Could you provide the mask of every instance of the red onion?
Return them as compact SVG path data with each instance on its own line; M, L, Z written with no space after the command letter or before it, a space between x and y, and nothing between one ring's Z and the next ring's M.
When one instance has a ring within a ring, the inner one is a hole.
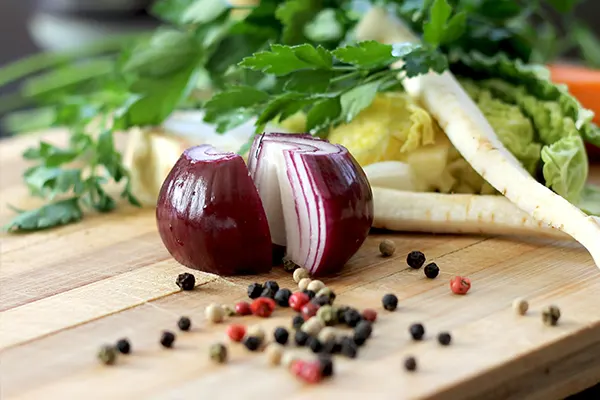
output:
M159 233L164 244L172 256L181 264L197 270L224 275L268 272L271 267L271 240L266 217L256 188L248 173L245 163L240 156L229 152L219 152L209 145L201 145L186 150L175 164L161 187L157 204L156 215Z
M251 147L247 169L240 157L232 153L222 153L207 145L194 147L185 151L162 185L157 207L157 219L161 237L169 252L182 264L195 269L226 275L249 272L258 273L269 270L274 251L285 248L286 258L308 269L315 277L339 271L366 239L373 220L373 203L372 192L365 174L357 162L345 148L308 135L275 133L258 136Z

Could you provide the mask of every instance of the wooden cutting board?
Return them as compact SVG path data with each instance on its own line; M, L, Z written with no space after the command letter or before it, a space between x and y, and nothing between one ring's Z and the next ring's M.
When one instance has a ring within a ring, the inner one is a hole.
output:
M83 222L50 231L1 237L0 248L0 386L2 399L195 399L334 398L356 398L501 399L558 399L600 382L600 272L586 252L576 243L513 238L395 234L373 234L339 276L323 279L338 295L336 303L375 308L380 313L371 339L359 352L358 359L335 358L335 377L316 386L303 385L284 368L269 366L264 355L247 352L241 345L229 344L230 360L227 365L213 365L206 352L211 343L225 340L224 330L229 323L260 324L269 331L276 326L289 326L294 312L279 308L271 318L233 317L216 326L205 321L203 311L210 302L229 304L245 299L247 284L275 278L282 287L295 288L290 275L279 268L264 276L223 278L196 272L197 286L193 292L180 292L174 282L177 275L186 270L171 259L156 233L153 210L135 210L125 207L112 214L86 217ZM12 215L6 203L26 208L33 205L21 183L21 151L39 139L35 136L8 140L0 143L0 217L2 224ZM124 337L130 338L134 352L111 367L100 366L94 357L99 346ZM406 253L417 248L440 266L442 274L434 280L425 278L422 270L411 270L405 263ZM451 294L448 282L453 275L470 276L474 287L465 297ZM541 322L541 309L554 303L563 313L558 327L548 327ZM391 258L381 258L376 247L383 237L393 238L398 249ZM413 321L425 324L426 340L414 344L406 331ZM173 350L161 349L157 340L165 328L178 334ZM520 296L528 298L531 311L525 316L515 316L510 303ZM386 293L396 293L400 300L397 312L382 310L381 297ZM453 345L444 348L437 343L436 334L444 329L453 333ZM176 321L182 314L192 318L191 332L177 332ZM404 356L415 355L419 369L411 374L402 369ZM600 182L600 169L594 168L593 178ZM49 134L49 140L62 140L61 134ZM288 348L309 357L308 350Z

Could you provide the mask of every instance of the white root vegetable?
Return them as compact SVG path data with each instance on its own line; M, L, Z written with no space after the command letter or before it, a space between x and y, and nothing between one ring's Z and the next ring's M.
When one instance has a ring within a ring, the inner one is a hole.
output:
M421 191L420 185L413 172L411 166L403 162L397 161L384 161L365 166L363 169L368 179L371 186L381 187L406 191Z
M423 104L437 121L457 150L474 169L492 186L534 219L568 234L584 246L590 253L596 264L600 269L600 224L597 219L587 215L566 200L535 180L502 144L483 114L450 72L446 71L442 74L433 73L403 80L403 86L408 93ZM361 40L371 39L389 43L400 42L414 42L419 40L403 26L402 22L394 18L381 8L372 8L362 21L356 36Z

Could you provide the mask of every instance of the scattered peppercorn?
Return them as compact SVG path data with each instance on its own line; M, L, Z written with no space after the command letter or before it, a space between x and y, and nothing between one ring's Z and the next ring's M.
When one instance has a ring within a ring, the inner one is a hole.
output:
M543 323L549 326L553 326L557 325L559 318L560 320L561 314L560 310L557 306L553 305L551 305L543 309L542 314Z
M269 298L265 297L260 297L256 299L251 303L251 310L253 315L258 316L264 318L268 318L272 314L275 309L275 301Z
M362 318L370 322L375 322L377 318L377 313L375 310L371 309L364 309L362 313Z
M271 288L265 287L264 287L262 292L261 293L260 297L274 299L275 293Z
M438 341L441 345L446 346L450 344L451 342L451 337L450 333L446 332L440 332L438 335Z
M263 288L268 288L270 289L275 293L280 289L279 284L275 281L271 280L264 282Z
M286 328L281 327L277 327L274 331L274 338L277 343L284 345L287 343L289 337L289 333Z
M195 285L195 276L189 273L183 273L178 275L176 281L176 285L185 291L190 291L194 289Z
M291 372L297 377L308 383L315 383L319 382L322 378L320 371L320 367L318 362L309 362L301 360L296 360L292 362L290 368Z
M372 323L368 321L364 320L361 320L356 326L354 329L355 333L358 332L368 338L372 335Z
M244 316L252 314L251 308L249 303L245 301L241 301L237 303L236 302L235 308L236 314L242 316Z
M329 377L333 375L334 371L333 361L331 357L327 355L323 354L321 354L318 358L319 366L321 374L324 377Z
M220 343L216 343L216 344L211 345L209 352L210 356L210 358L214 361L218 363L225 363L227 360L227 356L228 354L227 349L224 345Z
M123 354L129 354L131 351L131 346L129 340L125 338L124 338L117 341L115 346L118 351Z
M350 327L354 327L362 320L362 316L361 315L357 310L353 308L349 308L344 314L344 323Z
M425 333L425 330L423 325L419 323L414 323L416 324L412 324L409 328L410 335L412 336L413 340L418 340L416 341L422 340Z
M336 332L335 328L329 327L325 327L318 333L317 337L321 343L325 343L331 340L336 338Z
M286 288L283 288L278 290L275 294L274 299L277 304L281 307L289 307L289 299L292 294L291 290L290 290Z
M261 294L263 291L263 287L261 284L257 283L253 283L248 286L247 293L249 297L249 298L254 299L259 298Z
M288 259L284 259L283 262L283 267L286 272L295 272L295 270L299 269L299 266L292 261Z
M351 307L345 306L342 306L338 307L334 307L334 310L337 311L337 319L339 323L343 323L344 321L344 316L345 312Z
M310 284L311 280L310 278L302 278L298 283L298 287L300 291L304 291L308 289L308 285Z
M237 342L241 342L245 336L246 334L246 327L242 325L236 324L232 324L227 327L226 333L227 335L232 341Z
M299 330L304 322L304 318L300 314L296 314L292 320L292 326L295 330Z
M257 351L259 348L262 342L259 338L252 336L248 336L244 338L243 343L246 348L251 351Z
M388 257L393 255L396 249L394 241L387 239L382 240L379 245L379 250L381 254L385 257Z
M396 295L392 294L387 294L383 296L382 300L383 308L388 311L392 311L396 310L398 303L398 299Z
M233 307L229 305L224 305L222 306L224 313L224 315L230 317L236 315L236 311L235 311L234 307Z
M455 276L457 277L452 278L450 282L450 286L453 293L463 295L467 293L470 290L471 286L471 282L469 278L465 277Z
M329 304L332 304L334 301L336 297L336 295L330 288L326 287L324 287L317 292L316 295L317 298L322 296L326 296L329 300Z
M205 310L205 318L214 323L219 323L223 321L224 315L224 311L223 309L220 305L213 303L207 306Z
M331 303L331 301L329 297L325 296L320 296L316 295L311 301L311 302L319 307L326 305L330 305Z
M307 320L312 317L316 315L318 310L319 310L319 306L311 302L305 304L302 308L301 313L304 319Z
M284 350L283 346L277 343L271 343L266 347L265 352L268 360L271 365L279 365L281 362L283 354L284 354Z
M289 304L292 309L297 312L300 312L303 306L310 301L308 295L302 292L295 292L290 296L289 300Z
M517 314L521 315L525 315L527 313L529 306L528 302L524 299L522 298L518 298L514 300L513 304L513 308Z
M315 292L315 293L319 291L325 287L325 285L322 281L318 280L313 280L308 284L307 289Z
M321 321L321 320L316 317L311 317L310 319L305 322L302 326L301 330L311 335L315 336L323 329L324 325Z
M101 362L106 365L114 365L117 359L117 351L114 346L106 345L102 345L97 353L97 357L100 361Z
M189 330L191 326L191 322L189 318L184 316L182 316L178 321L177 326L178 324L179 329L183 331L187 331Z
M328 305L324 305L317 310L316 316L322 321L324 325L329 326L333 326L338 322L337 317L337 313L332 306Z
M299 331L296 331L294 336L294 340L297 346L305 346L307 341L310 336L309 334L301 330L297 330Z
M352 358L356 358L358 351L358 347L357 345L352 338L348 337L344 337L341 342L341 354L342 354L347 357Z
M333 354L340 351L341 347L341 345L340 344L338 349L338 342L336 337L332 339L325 341L323 341L320 339L323 344L323 346L322 353L327 354Z
M295 352L289 351L285 351L282 356L281 359L281 365L285 367L286 368L291 368L292 364L297 360L298 360L298 356Z
M407 256L407 262L408 266L414 269L420 269L424 264L426 260L425 254L420 251L411 251Z
M261 341L261 342L264 341L265 337L265 332L263 328L257 325L253 325L248 328L247 332L247 336L250 336L255 337Z
M293 276L293 280L297 283L299 283L301 280L306 278L310 278L310 275L308 271L304 268L296 268L298 269L294 270Z
M168 331L163 331L160 339L160 343L163 347L167 348L171 348L172 347L176 337L175 336L172 332Z
M306 346L310 348L313 353L317 353L321 352L323 348L323 344L321 342L317 337L311 336L310 336L307 341Z
M307 289L307 290L302 291L308 296L309 300L313 300L311 299L315 298L316 294L314 291L310 290Z
M427 264L424 269L425 276L430 279L434 279L438 276L440 271L439 268L436 263L432 262L432 263Z
M415 371L417 367L417 363L415 358L411 356L409 357L407 357L404 362L404 366L407 371Z

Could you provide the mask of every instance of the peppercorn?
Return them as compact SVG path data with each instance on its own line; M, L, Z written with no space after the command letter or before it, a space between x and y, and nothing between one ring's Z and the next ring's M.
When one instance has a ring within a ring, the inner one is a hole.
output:
M542 314L543 323L549 326L553 326L557 325L559 318L560 320L561 314L560 310L557 306L553 305L551 305L543 309Z
M247 293L249 297L249 298L254 299L259 298L261 294L263 291L263 287L261 284L257 283L253 283L248 286Z
M424 273L427 278L432 279L436 278L439 274L440 270L436 263L432 262L432 263L427 264L424 269Z
M388 311L392 311L396 310L398 303L398 299L396 295L392 294L387 294L383 296L382 300L383 308Z
M241 342L245 336L246 334L246 330L245 326L236 324L232 324L227 327L226 333L227 335L232 341L237 342Z
M450 286L453 293L463 295L467 293L470 290L471 286L471 282L469 278L457 276L453 278L452 278L450 282Z
M342 306L338 307L334 307L334 311L337 311L337 320L339 323L343 323L344 321L344 316L345 312L351 307L345 306Z
M362 346L366 342L367 338L355 332L353 335L353 340L356 344L358 346Z
M344 323L350 327L354 327L362 320L362 316L361 315L356 309L350 308L344 314Z
M294 270L293 276L293 280L297 283L299 283L301 280L306 278L310 278L310 275L308 271L304 268L296 268L298 269Z
M305 346L307 341L310 336L309 334L301 330L297 330L299 331L296 331L294 336L294 340L297 346Z
M219 323L223 321L224 315L224 311L223 309L220 305L213 303L207 306L205 310L205 318L214 323Z
M513 304L513 308L518 315L524 315L527 313L529 306L528 302L524 299L522 298L518 298L514 300Z
M334 301L336 297L336 295L330 288L326 287L324 287L317 292L316 295L317 299L319 297L326 296L329 300L329 304L332 304Z
M245 301L241 301L237 303L236 302L235 308L236 314L242 316L244 316L252 314L251 308L249 303Z
M450 333L446 332L440 332L438 335L438 341L441 345L446 346L450 344L451 342L451 337Z
M172 332L168 331L163 331L160 339L160 343L163 347L167 348L171 348L172 347L176 337Z
M303 291L307 290L309 283L310 285L311 279L309 278L302 278L298 283L298 287L300 291Z
M302 307L301 313L304 319L307 320L312 317L316 315L319 308L315 303L309 302Z
M377 318L377 313L375 310L371 309L364 309L362 313L362 318L370 322L375 322Z
M409 267L413 268L414 269L420 269L424 264L426 260L425 254L420 251L412 251L407 255L407 259L406 261Z
M276 281L270 280L268 281L266 281L263 286L264 288L268 288L270 289L275 293L280 289L279 285Z
M414 323L416 324L412 324L409 328L410 335L412 336L413 340L417 340L418 341L422 340L425 333L425 330L423 325L419 323Z
M322 321L324 325L328 326L332 326L336 324L338 322L337 319L337 314L334 310L332 306L328 305L324 305L318 309L316 316Z
M194 289L195 285L195 276L189 273L183 273L178 275L176 281L176 285L185 291L190 291Z
M262 342L259 338L252 336L248 336L244 338L243 343L246 348L251 351L256 351L259 349Z
M187 331L189 330L191 326L191 322L189 318L184 316L182 316L178 321L177 326L178 324L179 329L183 331Z
M285 328L281 327L277 327L274 331L274 338L277 343L284 345L287 343L289 337L289 333Z
M336 332L335 328L329 327L324 327L319 333L317 337L321 343L325 343L336 339Z
M271 288L265 287L264 287L262 292L261 293L260 297L274 299L275 293Z
M354 329L355 334L356 333L360 333L361 336L365 336L368 339L372 334L372 323L368 321L365 320L361 320L356 326Z
M321 353L330 354L334 354L337 352L338 354L341 348L341 344L338 343L337 338L336 338L331 339L326 341L323 341L320 339L323 344L323 348Z
M326 296L320 296L316 295L311 301L311 302L319 307L326 305L330 305L331 303L330 298Z
M211 345L209 350L210 358L214 361L218 363L225 363L227 360L227 356L228 354L227 349L224 345L220 343L216 343L216 344Z
M307 289L315 292L315 293L319 291L325 287L325 285L322 281L318 280L313 280L308 284Z
M281 363L282 357L284 353L284 347L281 345L277 343L271 343L266 347L265 352L268 360L271 365L278 365Z
M288 259L284 259L283 262L283 269L287 272L295 272L295 270L299 269L299 266L295 263L292 261Z
M115 346L118 351L123 354L129 354L131 351L131 346L129 341L125 338L124 338L117 341Z
M386 239L382 240L379 245L379 250L381 254L385 257L388 257L393 255L395 251L395 244L392 240Z
M411 356L409 357L407 357L404 362L404 366L407 371L415 371L417 367L417 363L415 358Z
M304 322L304 318L299 314L297 314L292 320L292 326L295 330L299 330Z
M264 341L265 336L265 332L263 328L257 325L253 325L248 328L247 332L247 336L251 336L256 338L260 340L261 342Z
M324 354L320 354L318 358L319 366L321 374L324 377L329 377L333 375L334 371L334 367L332 359L330 356Z
M287 368L290 368L293 363L299 359L297 354L295 352L289 351L285 351L282 356L281 359L281 365Z
M114 365L117 359L117 351L114 346L108 345L102 345L97 353L97 357L100 361L101 362L106 365Z
M311 299L315 298L316 294L314 291L310 290L306 289L308 290L304 290L303 293L304 293L308 296L309 300L313 300Z
M322 350L323 346L323 344L319 341L317 337L311 336L310 336L307 341L306 346L310 348L313 353L318 353Z
M352 338L348 337L344 337L341 342L341 354L342 354L347 357L352 358L356 358L358 351L358 347L357 345Z
M316 317L311 317L310 319L305 322L302 326L301 330L309 334L310 335L316 336L321 330L324 326L320 319Z
M232 306L228 305L224 305L222 306L224 314L224 315L230 317L236 315L236 311L235 310Z
M303 306L310 301L308 295L302 292L295 292L290 296L289 300L289 304L292 309L297 312L300 312Z
M277 304L281 307L289 307L289 299L292 294L291 290L290 290L286 288L283 288L278 290L275 294L274 299Z
M320 367L318 362L308 362L301 360L295 360L292 364L290 368L293 374L304 381L308 383L315 383L319 382L322 378L320 371Z
M272 299L264 297L260 297L252 301L251 306L252 314L259 317L266 318L270 317L275 308L275 303Z

